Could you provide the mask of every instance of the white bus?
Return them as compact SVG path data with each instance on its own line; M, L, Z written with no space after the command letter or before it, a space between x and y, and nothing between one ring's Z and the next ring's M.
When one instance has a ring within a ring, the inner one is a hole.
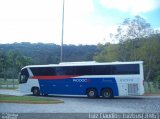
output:
M31 93L36 96L41 95L55 94L70 95L86 95L90 98L100 97L101 96L104 98L111 98L115 96L132 96L143 95L144 93L144 87L143 83L144 79L143 72L143 61L125 62L109 62L111 63L105 62L101 63L93 61L94 62L69 62L57 64L45 65L33 65L22 68L19 79L19 87L21 92L27 93Z

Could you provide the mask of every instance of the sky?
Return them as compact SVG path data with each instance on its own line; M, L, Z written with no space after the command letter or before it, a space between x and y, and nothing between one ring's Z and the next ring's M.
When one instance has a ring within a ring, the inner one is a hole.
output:
M93 45L100 43L113 42L108 35L111 33L115 33L118 25L123 22L125 18L132 18L137 15L143 17L147 22L151 24L151 27L155 29L160 28L160 0L65 0L64 17L64 38L63 40L64 44L72 44L77 45L81 44L85 45L86 44L90 45L95 44ZM62 18L62 10L63 0L0 0L0 43L28 42L35 43L50 43L61 44Z

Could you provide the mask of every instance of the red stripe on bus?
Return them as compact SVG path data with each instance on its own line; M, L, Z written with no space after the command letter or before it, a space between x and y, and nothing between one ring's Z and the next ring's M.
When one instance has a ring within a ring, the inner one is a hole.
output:
M76 77L78 76L33 76L32 79L46 80L50 79L51 80L55 80L64 79Z

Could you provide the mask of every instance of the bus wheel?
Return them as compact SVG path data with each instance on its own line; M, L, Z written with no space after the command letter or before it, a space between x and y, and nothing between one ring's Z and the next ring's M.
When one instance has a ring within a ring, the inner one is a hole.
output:
M45 93L45 94L42 95L47 96L49 95Z
M87 90L87 94L88 98L96 98L97 96L97 90L93 88L94 89L89 89Z
M40 95L40 91L38 87L33 88L33 92L32 90L34 96L39 96Z
M108 88L104 89L101 91L101 93L103 98L112 98L113 96L113 94L112 89Z

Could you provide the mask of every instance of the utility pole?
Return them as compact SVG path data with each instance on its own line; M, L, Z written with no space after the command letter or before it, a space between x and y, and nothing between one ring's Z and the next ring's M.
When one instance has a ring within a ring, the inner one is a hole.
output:
M64 61L63 60L63 42L64 28L64 8L65 0L63 0L63 5L62 18L62 30L61 39L62 37L61 42L61 53L60 62Z

